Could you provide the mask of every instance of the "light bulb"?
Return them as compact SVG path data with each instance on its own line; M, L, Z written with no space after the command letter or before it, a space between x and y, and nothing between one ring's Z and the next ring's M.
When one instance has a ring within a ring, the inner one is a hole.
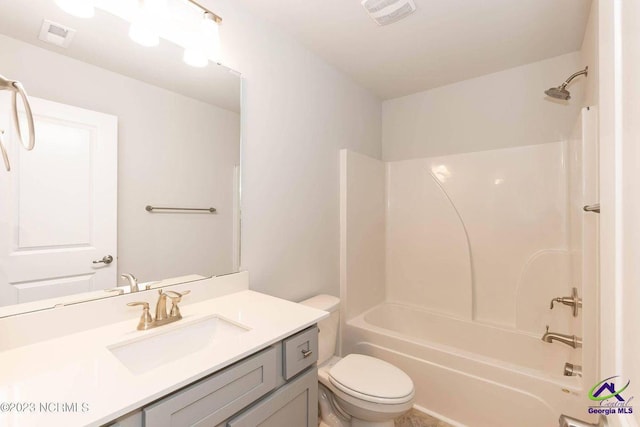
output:
M161 15L167 13L168 7L168 0L144 0L144 9L148 12L155 15Z
M195 47L186 48L183 57L183 61L187 64L191 66L201 68L207 66L209 61L206 54L200 48L193 46Z
M159 36L151 29L143 23L137 22L134 21L131 25L129 31L129 36L132 40L141 45L147 47L151 47L159 45Z
M64 11L74 16L81 18L89 18L93 17L95 13L94 2L93 0L55 0L55 3Z
M219 25L216 21L214 15L205 11L200 27L202 33L204 50L207 56L213 60L218 61L220 56L220 46Z
M157 46L159 43L159 36L156 27L156 23L152 14L151 15L145 6L146 2L140 1L139 6L134 19L131 24L129 31L129 36L132 40L141 45L147 47Z

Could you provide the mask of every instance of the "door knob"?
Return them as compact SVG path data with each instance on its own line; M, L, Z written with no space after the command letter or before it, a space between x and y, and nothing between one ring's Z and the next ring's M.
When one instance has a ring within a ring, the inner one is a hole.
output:
M113 262L113 257L110 255L106 255L101 259L92 261L93 264L98 264L100 263L109 264Z

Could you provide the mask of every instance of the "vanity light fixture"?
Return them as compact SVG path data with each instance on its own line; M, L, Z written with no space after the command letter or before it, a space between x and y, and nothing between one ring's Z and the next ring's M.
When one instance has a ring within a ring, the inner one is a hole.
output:
M75 16L90 17L94 15L94 9L98 8L121 18L130 23L129 32L129 37L138 44L147 47L158 46L161 37L184 48L183 61L190 66L199 67L206 67L210 61L218 62L220 58L220 44L219 25L222 21L221 17L205 7L197 0L128 0L124 1L98 0L55 0L59 7Z
M64 11L74 16L81 18L89 18L93 17L95 13L94 0L55 0L55 3Z

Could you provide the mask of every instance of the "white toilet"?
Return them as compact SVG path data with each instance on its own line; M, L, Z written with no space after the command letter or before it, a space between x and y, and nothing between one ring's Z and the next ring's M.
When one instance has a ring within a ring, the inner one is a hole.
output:
M394 427L394 419L411 409L415 395L413 382L407 374L393 365L373 357L357 354L350 354L342 358L335 356L335 352L339 325L339 298L327 295L318 295L300 303L314 308L330 312L331 316L319 323L319 356L318 360L320 423L320 427Z

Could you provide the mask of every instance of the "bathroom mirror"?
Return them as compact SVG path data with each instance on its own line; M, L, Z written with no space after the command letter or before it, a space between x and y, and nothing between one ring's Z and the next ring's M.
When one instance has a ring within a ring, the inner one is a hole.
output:
M36 145L32 152L20 148L10 114L10 94L0 90L0 123L11 164L11 171L0 170L0 317L13 314L122 294L131 289L121 275L127 273L136 276L140 289L160 287L239 271L240 97L241 79L238 72L210 61L205 67L193 67L183 61L184 48L162 38L156 47L143 47L128 37L130 22L96 7L94 17L82 19L63 12L53 0L5 1L0 19L0 75L21 82L28 93L35 119Z

